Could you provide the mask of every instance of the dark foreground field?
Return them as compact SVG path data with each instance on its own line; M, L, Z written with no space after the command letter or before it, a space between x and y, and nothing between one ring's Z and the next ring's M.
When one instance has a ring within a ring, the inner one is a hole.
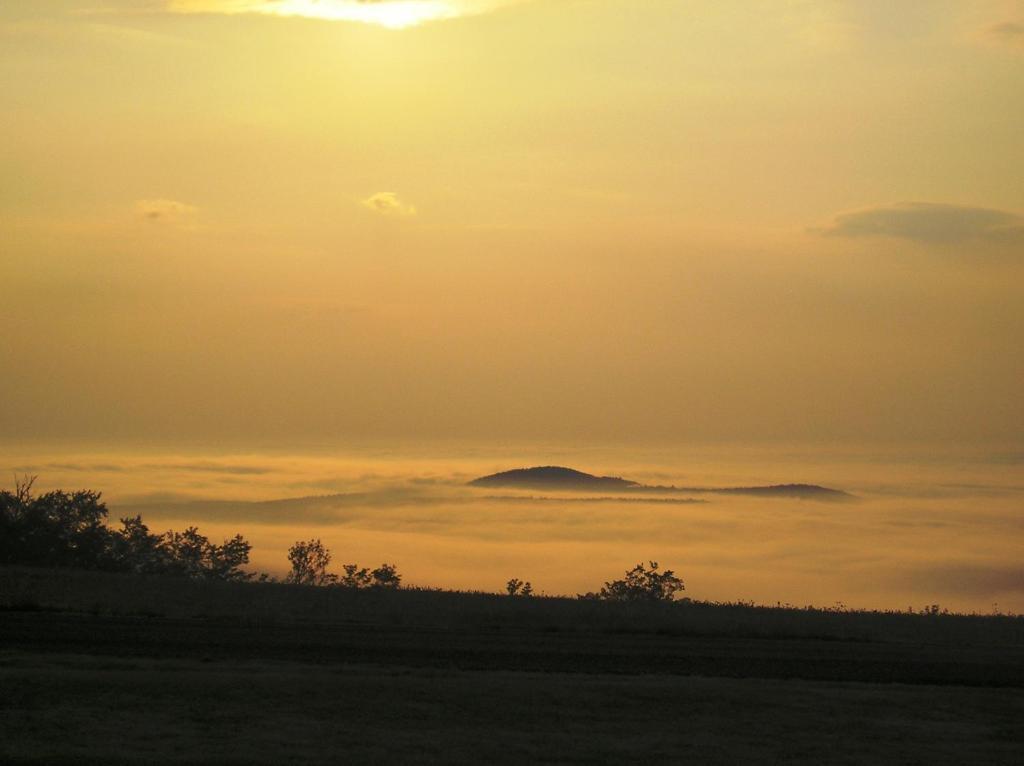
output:
M267 585L201 584L108 575L0 569L0 760L15 763L94 763L575 762L826 763L1024 763L1024 621L1015 618L860 614L690 604L667 608L431 592L360 592Z

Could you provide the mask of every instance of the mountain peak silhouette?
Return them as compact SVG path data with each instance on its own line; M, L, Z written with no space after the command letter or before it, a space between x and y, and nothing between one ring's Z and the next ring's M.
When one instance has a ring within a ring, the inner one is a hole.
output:
M636 482L617 477L597 476L562 466L541 466L537 467L515 469L480 477L468 483L472 486L489 487L518 487L531 489L610 490L624 490L641 486Z
M811 484L793 483L764 486L730 487L687 487L646 485L620 477L598 476L562 466L540 466L509 470L481 477L470 481L468 485L477 487L580 491L598 490L607 492L708 494L745 495L764 497L785 497L826 501L848 501L856 498L841 490Z

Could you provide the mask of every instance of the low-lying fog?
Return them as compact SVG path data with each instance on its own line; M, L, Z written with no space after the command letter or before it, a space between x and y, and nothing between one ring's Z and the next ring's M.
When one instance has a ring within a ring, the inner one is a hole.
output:
M690 598L902 609L936 603L960 611L1024 611L1024 455L1007 452L917 453L905 450L831 452L806 449L564 449L449 446L443 449L377 448L318 454L109 451L96 449L2 449L0 466L7 474L38 474L37 490L90 488L103 491L113 519L139 512L154 531L195 525L216 541L240 531L253 545L252 568L280 575L287 569L286 551L295 540L319 537L333 551L335 564L395 562L408 585L500 591L511 576L530 581L543 594L574 594L595 589L641 560L654 560L683 576ZM711 495L670 498L489 490L465 487L469 479L509 468L554 464L661 485L734 486L804 482L842 489L859 497L850 503Z

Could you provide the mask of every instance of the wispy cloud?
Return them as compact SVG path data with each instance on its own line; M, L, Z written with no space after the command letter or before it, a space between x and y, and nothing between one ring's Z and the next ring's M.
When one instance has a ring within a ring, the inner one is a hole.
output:
M1024 591L1024 568L1019 566L972 562L970 563L949 563L933 564L920 568L909 575L910 582L921 589L931 589L937 593L963 595L976 598L995 598L1002 594L1018 594Z
M391 216L412 216L417 212L415 207L402 201L395 192L378 192L361 201L362 205L377 214Z
M67 472L106 473L120 473L134 470L171 472L173 471L209 473L219 473L233 475L264 475L272 472L272 468L262 465L257 465L230 463L220 463L212 461L195 461L191 462L174 462L129 464L86 462L52 462L40 465L17 466L15 471L33 473L58 471Z
M837 215L829 225L815 230L825 236L854 238L859 237L886 237L904 239L926 244L958 244L973 241L983 241L1004 243L1024 242L1024 218L1012 212L988 208L924 202L905 202L879 206Z
M1009 45L1024 49L1024 22L1012 21L1005 21L989 26L985 31L986 37L990 40L997 43Z
M154 223L172 223L179 222L190 217L198 212L198 208L178 201L166 199L145 199L136 201L134 208L136 215L145 220Z

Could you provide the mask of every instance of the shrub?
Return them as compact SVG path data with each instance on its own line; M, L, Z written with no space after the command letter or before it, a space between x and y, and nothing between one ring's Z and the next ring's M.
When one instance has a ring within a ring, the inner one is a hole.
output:
M384 563L370 573L372 587L389 588L396 588L400 587L401 577L398 573L396 565Z
M599 599L611 601L630 602L642 601L669 602L674 600L676 593L685 589L683 581L670 570L659 571L658 563L651 561L648 568L640 563L626 573L623 579L606 582L599 593L589 593L579 597L586 599Z
M401 577L395 565L386 563L371 571L356 564L342 564L343 575L339 576L326 571L333 557L331 551L325 547L318 538L304 542L297 542L289 549L288 557L292 567L285 581L294 584L316 586L335 585L339 587L356 589L367 588L400 588Z

